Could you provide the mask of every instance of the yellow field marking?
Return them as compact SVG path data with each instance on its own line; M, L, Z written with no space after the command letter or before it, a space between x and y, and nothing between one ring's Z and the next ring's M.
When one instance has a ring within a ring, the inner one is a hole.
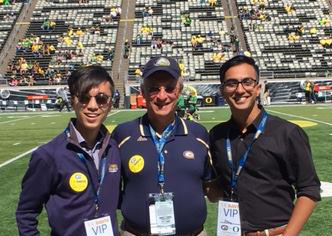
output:
M317 123L311 121L301 120L290 120L288 121L298 125L303 128L308 127L310 127L318 125Z

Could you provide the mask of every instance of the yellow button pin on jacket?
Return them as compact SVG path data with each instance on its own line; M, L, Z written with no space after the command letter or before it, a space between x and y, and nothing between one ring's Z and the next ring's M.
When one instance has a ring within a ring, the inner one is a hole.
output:
M87 187L88 185L88 181L87 177L83 174L79 172L73 173L69 180L69 184L72 190L74 190L76 192L80 192L84 191Z

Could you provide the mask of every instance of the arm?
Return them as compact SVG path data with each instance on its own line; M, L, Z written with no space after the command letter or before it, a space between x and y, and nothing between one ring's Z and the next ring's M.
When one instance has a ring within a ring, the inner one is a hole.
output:
M44 154L39 154L37 150L32 155L31 161L30 161L28 169L22 181L22 190L17 208L16 214L16 218L19 235L26 236L32 236L39 235L39 232L37 228L38 222L37 217L41 212L43 208L43 204L46 203L49 197L51 189L52 171L49 165L45 161L43 157L47 156Z
M307 221L316 205L316 202L310 198L309 198L305 196L300 196L296 201L295 206L288 224L285 231L282 235L285 236L295 236L299 235L302 228Z
M292 156L291 163L295 179L295 187L297 191L297 198L291 217L284 233L282 234L285 236L295 236L299 235L302 228L307 221L314 209L317 201L321 200L320 199L320 183L314 167L309 140L305 132L300 128L296 128L290 133L289 146L289 150L292 150L290 156Z

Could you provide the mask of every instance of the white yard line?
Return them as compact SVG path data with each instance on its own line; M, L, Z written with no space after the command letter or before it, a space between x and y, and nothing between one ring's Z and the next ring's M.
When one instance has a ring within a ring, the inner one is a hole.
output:
M330 123L314 119L301 116L289 114L281 112L275 111L268 109L266 109L267 111L278 114L285 115L291 117L299 118L302 119L311 121L327 125L332 126L332 123Z
M26 152L19 155L1 164L0 163L0 168L1 168L21 158L31 153L39 147L39 146L32 148L31 150L27 151ZM122 111L116 111L116 112L109 114L108 117L116 114ZM1 125L1 121L0 123Z
M37 146L30 150L15 157L1 164L0 163L0 168L1 168L21 158L31 153L39 147Z
M17 121L25 120L26 119L32 118L35 116L30 116L32 117L26 117L12 120L4 121L0 122L0 124L5 124Z

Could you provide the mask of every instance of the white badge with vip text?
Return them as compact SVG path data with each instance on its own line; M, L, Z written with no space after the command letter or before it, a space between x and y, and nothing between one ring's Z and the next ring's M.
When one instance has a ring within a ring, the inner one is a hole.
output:
M150 199L152 199L150 206L149 204L150 226L151 230L151 234L156 235L173 235L176 233L175 224L174 210L173 199L173 194L171 193L164 193L162 194L150 194Z
M103 217L87 221L84 222L86 233L87 236L113 236L113 231L110 216L105 216L107 217Z
M241 230L240 217L239 204L236 202L223 201L219 201L218 206L218 213L217 232L217 236L241 236Z

